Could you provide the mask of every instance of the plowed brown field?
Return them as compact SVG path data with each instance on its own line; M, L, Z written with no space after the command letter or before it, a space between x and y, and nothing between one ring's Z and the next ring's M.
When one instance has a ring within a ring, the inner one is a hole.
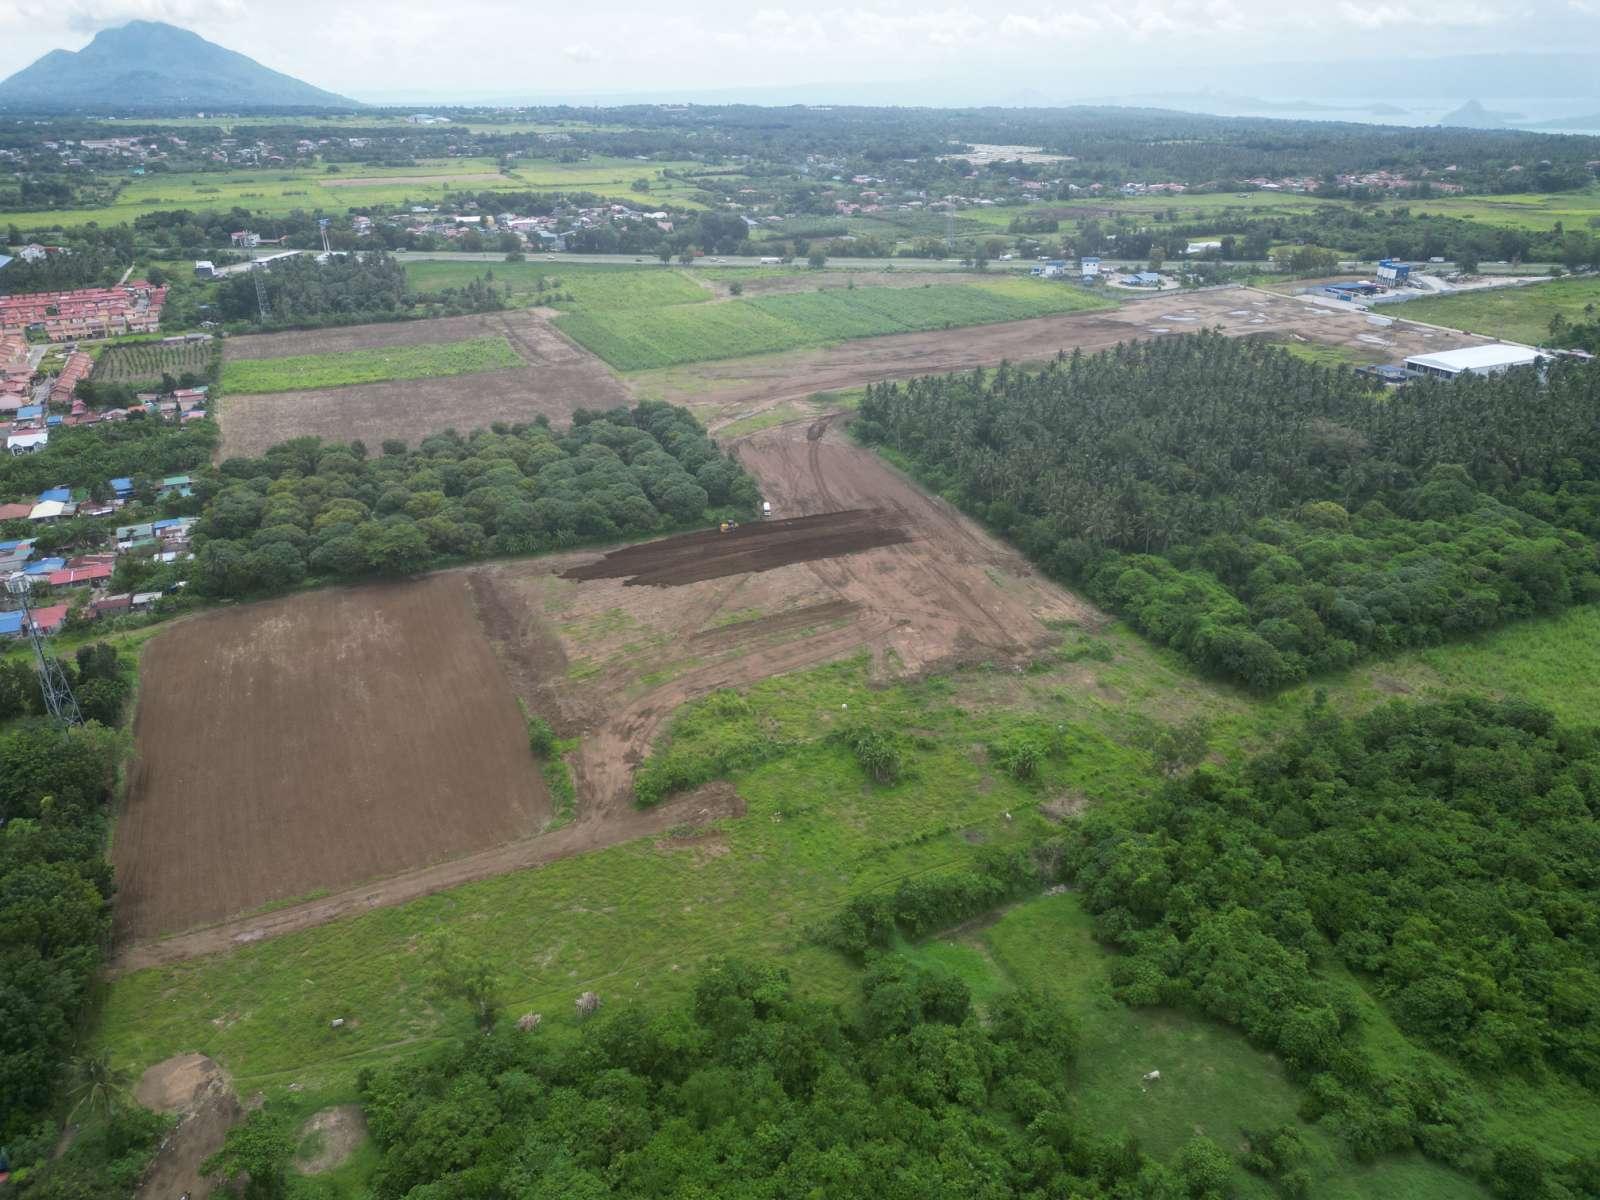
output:
M536 832L551 814L549 800L506 675L479 629L465 577L457 572L412 583L329 590L221 611L176 625L153 640L145 654L136 729L139 757L115 836L116 928L123 938L147 938L217 921L267 905L458 856Z
M752 523L724 531L712 530L671 537L610 552L598 560L567 569L561 578L572 580L621 579L628 584L668 587L750 573L902 543L912 536L890 511L866 509Z

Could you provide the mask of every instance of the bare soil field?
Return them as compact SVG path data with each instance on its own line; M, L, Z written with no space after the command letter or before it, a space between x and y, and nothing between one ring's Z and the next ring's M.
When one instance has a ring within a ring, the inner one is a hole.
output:
M156 938L299 897L459 856L533 833L549 819L551 805L506 676L476 623L466 579L457 572L412 583L329 590L216 612L177 624L153 640L146 651L135 732L138 757L115 834L116 928L121 939Z
M542 414L561 424L579 407L602 409L629 403L630 395L606 366L554 329L543 314L528 309L433 320L386 323L316 331L263 334L229 339L224 352L225 361L285 357L407 345L453 342L490 334L503 334L528 365L522 368L431 379L393 381L327 389L224 397L222 408L222 457L255 455L288 438L311 435L330 440L362 439L373 448L387 438L414 444L426 436L452 428L465 432L500 421L527 422Z
M582 554L477 569L478 607L518 689L530 705L582 739L574 764L581 824L632 810L631 776L664 724L682 704L721 688L745 686L771 676L865 652L885 677L973 661L1023 662L1058 638L1045 621L1103 622L1096 609L1037 575L1021 556L848 440L826 419L771 428L738 443L737 452L773 504L777 520L724 535L713 532L651 543L608 555ZM742 560L745 571L723 570Z
M1286 337L1349 348L1373 362L1395 361L1409 354L1481 344L1492 339L1452 333L1403 320L1375 326L1364 313L1335 310L1265 290L1239 287L1155 296L1127 302L1116 309L925 333L875 337L810 351L706 363L638 375L629 381L635 393L693 407L712 430L786 402L798 401L817 392L844 390L882 381L992 366L1002 362L1037 362L1074 349L1101 350L1131 339L1216 329L1228 335Z
M228 1131L246 1117L246 1109L238 1099L227 1076L218 1064L202 1054L186 1054L157 1063L144 1072L134 1088L134 1100L148 1109L177 1117L177 1123L165 1136L140 1181L134 1200L170 1200L174 1197L191 1196L199 1200L223 1189L221 1181L202 1175L200 1165L222 1148Z
M632 802L631 773L681 705L713 691L864 653L885 679L975 661L1022 663L1060 637L1045 622L1104 623L1102 613L1036 574L1021 556L845 438L826 418L764 430L735 447L774 505L776 519L723 536L713 530L607 553L589 551L464 568L389 588L303 595L190 621L151 644L137 732L146 760L117 840L122 940L111 969L122 972L213 953L601 847L744 814L733 789L715 784L642 811ZM531 764L519 718L499 679L580 745L570 760L579 799L573 823L532 837L539 817L508 803L505 777ZM226 665L242 646L259 646L281 662L266 673L291 679L319 672L304 656L340 642L334 631L377 610L398 628L407 605L428 616L401 668L389 655L348 651L322 671L333 696L302 687L292 696L254 685ZM468 810L465 801L422 801L463 788L502 819L477 818L483 849L420 867L441 837L457 848L469 840L459 828L392 846L401 819L429 826L438 809ZM361 879L370 881L159 939L148 935L275 898ZM238 889L221 871L231 852L231 875L255 880L248 899L210 902L210 889ZM301 788L288 797L250 797L252 773ZM372 774L385 781L375 796L353 803L347 782ZM312 617L310 610L371 591L385 598L343 603L344 618ZM371 744L355 736L380 708L388 724ZM329 710L348 710L346 734L311 735L333 720ZM182 896L182 918L154 919L145 914ZM491 741L482 727L509 712L514 726ZM294 810L295 821L260 820L252 814L266 807ZM288 644L290 632L315 623L324 631ZM160 797L167 800L158 834L148 814ZM249 828L262 842L229 840L236 828ZM694 568L701 558L721 561L714 573ZM485 634L499 661L481 661ZM456 687L457 676L476 674L478 686ZM285 747L283 722L301 741ZM245 804L212 802L238 793ZM390 848L381 862L369 842Z

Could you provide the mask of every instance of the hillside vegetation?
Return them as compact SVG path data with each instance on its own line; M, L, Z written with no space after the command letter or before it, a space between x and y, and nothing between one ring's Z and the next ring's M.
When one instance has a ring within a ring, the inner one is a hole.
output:
M1130 344L1096 356L1072 355L1034 373L1010 369L875 385L862 400L858 434L911 464L925 480L1016 541L1051 574L1076 586L1204 669L1268 690L1370 655L1421 646L1600 596L1594 538L1600 529L1600 446L1591 414L1600 398L1600 372L1576 364L1554 367L1545 381L1532 371L1414 386L1391 398L1348 372L1306 364L1270 346L1207 334Z

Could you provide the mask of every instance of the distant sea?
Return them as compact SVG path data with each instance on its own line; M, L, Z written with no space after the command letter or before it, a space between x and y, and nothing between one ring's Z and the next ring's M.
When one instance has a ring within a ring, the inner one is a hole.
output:
M1180 96L1170 95L1120 98L1120 103L1144 103L1186 111L1226 116L1250 116L1411 126L1435 125L1473 98L1492 116L1504 120L1504 128L1600 136L1600 95L1591 100L1488 96L1422 97L1377 94L1370 98L1309 101L1294 98L1246 97L1197 94ZM1546 122L1561 122L1557 128Z

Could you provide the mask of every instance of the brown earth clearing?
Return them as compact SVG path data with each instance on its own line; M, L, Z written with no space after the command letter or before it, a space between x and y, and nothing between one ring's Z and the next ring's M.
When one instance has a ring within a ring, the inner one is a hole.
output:
M294 1170L301 1175L314 1175L327 1172L343 1164L367 1136L367 1120L359 1104L344 1104L317 1112L304 1123L299 1131L301 1146L294 1163Z
M199 1200L221 1189L217 1180L201 1175L200 1164L222 1148L226 1133L246 1114L225 1073L216 1062L201 1054L185 1054L157 1063L144 1072L134 1089L134 1099L145 1108L178 1116L178 1123L167 1133L135 1192L136 1200L168 1200L187 1195Z
M878 456L851 444L827 420L771 428L737 444L737 452L774 506L776 533L758 527L669 539L606 556L579 554L478 568L473 572L480 612L521 696L561 728L582 737L573 761L581 824L633 811L630 778L665 723L682 705L707 693L861 653L871 654L875 670L888 678L970 661L1022 662L1055 639L1045 620L1097 624L1104 619L1094 608L1038 576L1019 555L892 470ZM722 569L742 554L750 570L729 574ZM657 573L633 577L631 566Z
M935 332L874 337L814 350L706 363L643 373L629 379L636 395L690 406L712 430L784 403L802 400L817 392L840 391L889 380L993 366L1001 362L1038 362L1077 348L1091 353L1133 339L1215 329L1232 336L1265 336L1345 347L1370 362L1393 362L1412 354L1486 343L1492 339L1456 334L1405 321L1374 325L1363 312L1335 310L1300 299L1253 288L1234 287L1148 297L1124 303L1115 309Z
M643 811L632 800L631 775L671 716L685 703L714 691L863 653L885 679L975 660L1021 663L1060 638L1045 623L1101 624L1101 613L1037 575L1018 554L842 436L828 419L767 429L735 447L774 506L775 520L728 535L708 531L606 554L591 551L460 569L408 584L301 595L188 622L151 644L138 732L145 762L117 840L124 938L112 966L119 972L215 952L603 846L743 814L742 801L716 784ZM454 687L457 675L495 680L504 671L517 695L579 745L569 758L579 799L572 824L532 837L537 819L479 820L478 853L466 853L464 829L432 830L432 817L467 802L441 803L442 789L462 788L481 806L505 808L507 757L532 768L516 707L500 686ZM402 682L390 656L348 649L315 685L276 695L235 676L224 663L257 645L278 662L268 673L294 681L316 671L308 657L351 642L345 624L386 621L412 634ZM712 576L692 568L694 556L748 546L748 570ZM371 882L268 911L221 918L277 898L364 879ZM253 771L297 785L288 796L249 794ZM376 775L386 781L366 805L352 801L349 788ZM614 569L618 563L649 566L655 587ZM150 934L208 920L216 924L157 941ZM377 739L361 738L380 708L387 725ZM231 852L231 875L253 880L248 896L222 874ZM294 819L261 821L254 814L270 806ZM428 827L427 836L399 835L401 822ZM425 628L395 614L426 610ZM500 662L481 662L485 633ZM327 720L339 708L352 714L341 726ZM262 840L229 841L243 827ZM469 588L477 617L458 600ZM489 733L508 713L513 727ZM762 543L787 548L767 558Z
M156 938L281 902L477 851L536 831L550 818L551 804L506 677L475 619L465 578L456 572L405 584L327 590L217 612L172 626L149 643L135 731L138 757L115 833L116 927L122 939Z
M542 414L563 425L575 408L606 409L629 403L629 392L599 360L555 330L543 314L528 309L450 318L378 324L317 331L251 335L228 340L225 360L264 359L409 345L453 342L491 334L504 334L526 367L437 378L382 382L327 389L224 397L221 456L254 456L289 438L310 435L333 441L363 440L374 450L384 439L398 439L414 445L426 436L452 428L464 433L499 422L527 422Z
M880 510L856 510L758 522L730 528L690 533L609 552L600 559L568 569L561 578L572 580L623 579L626 584L667 587L759 571L906 542L912 537L891 513Z

